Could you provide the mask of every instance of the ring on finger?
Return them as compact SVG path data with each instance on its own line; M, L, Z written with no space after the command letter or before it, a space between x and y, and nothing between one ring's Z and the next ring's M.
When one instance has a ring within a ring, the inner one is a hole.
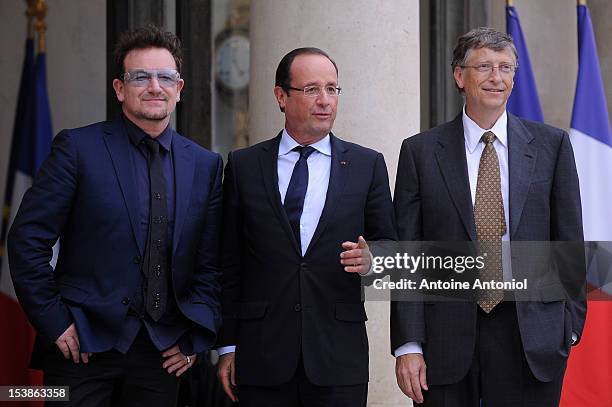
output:
M191 362L191 358L190 356L186 356L186 360L187 364L190 364Z

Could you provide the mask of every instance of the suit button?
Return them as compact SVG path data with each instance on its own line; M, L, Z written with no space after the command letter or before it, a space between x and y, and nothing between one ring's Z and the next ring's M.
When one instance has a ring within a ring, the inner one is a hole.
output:
M128 297L124 297L122 300L122 304L124 305L128 305L130 303L130 299Z
M307 267L307 263L305 262L303 262L300 264L301 268L305 268Z
M301 311L301 304L299 303L294 306L294 311L299 312Z
M141 260L141 256L138 255L133 258L133 262L136 264L140 264Z

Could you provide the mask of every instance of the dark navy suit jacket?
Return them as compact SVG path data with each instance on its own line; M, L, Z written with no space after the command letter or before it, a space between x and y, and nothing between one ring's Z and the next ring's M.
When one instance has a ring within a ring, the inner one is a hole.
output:
M61 132L55 137L51 153L40 169L32 186L25 195L10 232L8 241L10 268L17 296L27 315L42 341L49 343L58 338L73 321L76 325L82 352L101 352L113 348L120 334L137 281L145 248L139 238L139 204L135 176L128 149L129 142L124 123L120 119ZM172 146L174 167L176 204L171 263L171 285L179 310L193 324L187 333L196 353L206 350L215 342L220 320L218 249L221 215L221 201L222 161L219 155L206 150L174 132ZM49 264L52 257L52 247L59 237L61 246L55 271Z
M380 153L331 136L332 153L330 178L326 196L319 197L326 202L312 239L304 255L294 235L281 201L278 182L278 150L281 134L275 138L231 153L225 170L224 191L223 284L224 323L218 346L236 345L236 376L238 384L269 386L285 383L293 377L301 357L307 377L316 385L331 386L350 385L368 382L368 343L365 326L366 314L361 296L361 276L345 272L340 262L341 244L346 241L355 241L360 234L367 240L396 240L396 233L386 165Z

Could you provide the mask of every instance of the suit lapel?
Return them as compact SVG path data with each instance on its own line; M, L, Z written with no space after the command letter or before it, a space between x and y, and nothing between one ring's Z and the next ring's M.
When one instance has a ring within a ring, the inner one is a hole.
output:
M128 212L134 238L138 246L141 256L144 252L143 243L138 238L139 225L138 224L139 215L137 189L130 157L128 136L124 125L120 118L107 125L104 131L104 141L109 152Z
M520 221L534 171L537 154L536 147L530 143L535 139L532 135L516 116L508 113L508 154L509 176L510 236L511 240L520 222Z
M282 134L282 130L278 136L273 139L266 142L262 143L259 158L263 182L271 205L279 221L289 238L295 250L301 257L301 249L295 237L283 206L281 200L278 184L278 150L280 141Z
M476 240L476 230L474 221L472 200L470 190L465 151L465 141L463 131L462 115L459 115L450 125L452 130L438 135L437 144L435 154L438 165L442 173L443 179L466 230L472 240Z
M347 178L348 170L351 164L349 157L347 145L341 140L330 133L330 140L332 148L331 166L329 183L324 207L313 236L307 249L305 255L312 249L324 231L329 222L333 217L335 210L344 190Z
M186 214L190 201L195 167L195 163L193 151L187 142L174 133L173 136L172 146L175 181L175 216L173 238L173 253L175 252L179 241L180 234L184 224Z

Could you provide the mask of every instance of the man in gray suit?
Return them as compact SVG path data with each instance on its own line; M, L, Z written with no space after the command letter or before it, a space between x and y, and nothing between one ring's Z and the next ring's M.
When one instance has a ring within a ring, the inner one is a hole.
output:
M506 102L512 90L514 75L518 65L516 49L509 35L487 28L477 28L461 36L454 50L452 68L457 87L466 100L463 111L452 121L405 140L401 148L395 192L395 205L400 241L489 241L501 245L503 241L560 241L581 242L583 238L578 180L570 139L565 131L516 117L506 111ZM392 351L396 357L396 376L401 390L416 402L429 406L461 407L494 406L556 406L559 402L563 376L570 347L579 341L586 314L586 303L575 297L553 301L504 301L503 292L479 292L476 302L393 302L391 313ZM558 276L558 284L583 288L584 268L578 267L569 274ZM497 271L500 281L503 273L500 252Z

